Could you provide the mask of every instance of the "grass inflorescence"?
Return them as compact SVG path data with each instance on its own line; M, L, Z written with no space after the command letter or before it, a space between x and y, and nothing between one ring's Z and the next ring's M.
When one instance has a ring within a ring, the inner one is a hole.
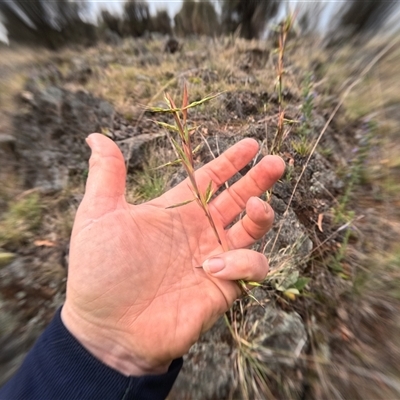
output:
M278 52L277 75L276 88L278 95L278 101L279 107L277 127L276 135L275 135L272 147L272 153L278 153L281 147L284 135L285 114L283 94L284 90L284 73L285 75L284 58L288 36L292 28L294 20L294 15L289 15L280 25L278 31L278 42L279 40Z
M169 130L169 131L178 135L179 141L170 136L171 142L180 158L172 162L172 164L181 164L184 168L187 174L191 184L190 188L194 198L186 200L181 203L170 206L167 208L174 208L186 205L195 201L204 212L205 215L218 243L222 248L224 252L229 251L229 249L220 236L209 208L208 204L214 193L212 188L213 182L210 181L205 191L201 191L196 180L195 175L194 154L196 149L193 149L191 138L197 128L189 125L188 118L188 110L192 108L200 106L218 96L218 94L206 97L195 102L189 103L188 90L185 83L183 90L182 106L178 108L170 95L166 93L165 98L168 108L166 109L158 107L151 108L151 112L159 112L172 114L175 124L175 126L164 122L156 121L158 125ZM243 292L261 305L255 297L251 293L247 286L258 286L257 282L246 282L239 279L238 284Z

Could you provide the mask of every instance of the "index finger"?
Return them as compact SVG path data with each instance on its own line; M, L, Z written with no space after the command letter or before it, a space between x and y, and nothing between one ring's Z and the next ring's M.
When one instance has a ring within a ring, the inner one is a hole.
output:
M256 140L248 138L240 141L234 145L217 158L213 160L195 172L195 178L200 191L204 191L212 180L212 188L214 192L222 185L244 167L254 158L258 151L259 146ZM193 198L193 195L189 188L189 180L186 179L164 195L168 203L175 204Z
M282 159L278 156L272 156L270 155L265 157L244 176L214 199L210 204L212 213L216 213L222 223L223 226L227 226L245 209L247 201L254 196L259 196L267 190L271 188L284 172L285 165Z

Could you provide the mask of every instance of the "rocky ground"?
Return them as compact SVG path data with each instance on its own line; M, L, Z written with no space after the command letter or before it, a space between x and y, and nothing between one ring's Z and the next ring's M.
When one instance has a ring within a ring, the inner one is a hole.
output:
M381 54L388 41L374 42L359 48L345 47L327 52L315 38L290 40L286 57L284 84L285 131L283 143L276 151L288 162L285 175L266 196L277 214L273 230L254 246L271 259L271 273L254 294L265 308L247 298L241 300L190 350L170 399L315 398L391 398L400 396L399 347L395 333L399 322L399 251L394 240L399 233L398 167L398 122L400 97L396 92L396 67L400 50L398 45ZM277 126L279 108L276 90L276 53L272 42L247 42L231 39L202 39L186 40L177 54L164 53L164 39L128 40L112 47L105 45L90 49L26 56L9 51L9 60L0 66L3 94L0 99L3 121L0 136L0 384L10 377L63 300L68 267L68 243L74 215L83 194L89 151L83 139L91 132L101 132L117 142L129 165L128 196L133 202L145 201L185 178L179 166L161 172L151 167L175 159L165 131L153 122L158 117L148 107L161 105L164 91L179 99L184 82L188 83L191 100L199 100L211 93L221 93L217 98L191 111L190 118L198 127L194 140L202 146L195 159L199 167L245 136L255 138L261 144L258 159L271 151ZM330 117L347 89L358 78L363 79L348 97L331 122ZM371 60L375 66L368 75L363 72ZM9 68L15 55L20 68ZM233 179L246 173L250 165Z

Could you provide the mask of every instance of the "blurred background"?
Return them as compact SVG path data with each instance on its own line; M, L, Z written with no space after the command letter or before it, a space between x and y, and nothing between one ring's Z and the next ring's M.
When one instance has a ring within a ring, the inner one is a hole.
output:
M177 158L170 145L170 133L153 122L157 119L170 123L168 116L154 113L151 108L163 106L164 91L179 101L184 83L188 85L190 101L198 101L212 94L220 94L213 100L192 109L189 117L197 128L192 140L200 146L195 160L199 167L245 136L255 138L261 145L255 163L265 154L279 154L287 163L285 175L265 197L277 213L273 229L253 247L270 258L271 272L254 294L264 309L249 298L241 299L189 352L170 399L400 399L400 234L400 23L400 2L359 0L335 1L226 0L210 1L94 1L0 0L0 385L12 375L64 299L68 265L69 238L75 213L84 193L89 152L84 140L89 133L100 132L114 140L122 150L128 167L127 198L136 204L155 198L185 178L181 167L155 168ZM248 171L247 167L233 181Z

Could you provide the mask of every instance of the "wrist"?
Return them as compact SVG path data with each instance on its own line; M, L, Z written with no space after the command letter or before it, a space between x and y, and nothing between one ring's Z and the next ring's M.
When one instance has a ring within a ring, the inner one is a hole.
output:
M132 350L128 348L118 332L112 331L96 325L74 314L65 304L61 311L61 319L65 327L71 334L87 351L104 364L113 369L126 376L137 376L163 374L167 372L172 360L163 364L153 363L136 356Z

